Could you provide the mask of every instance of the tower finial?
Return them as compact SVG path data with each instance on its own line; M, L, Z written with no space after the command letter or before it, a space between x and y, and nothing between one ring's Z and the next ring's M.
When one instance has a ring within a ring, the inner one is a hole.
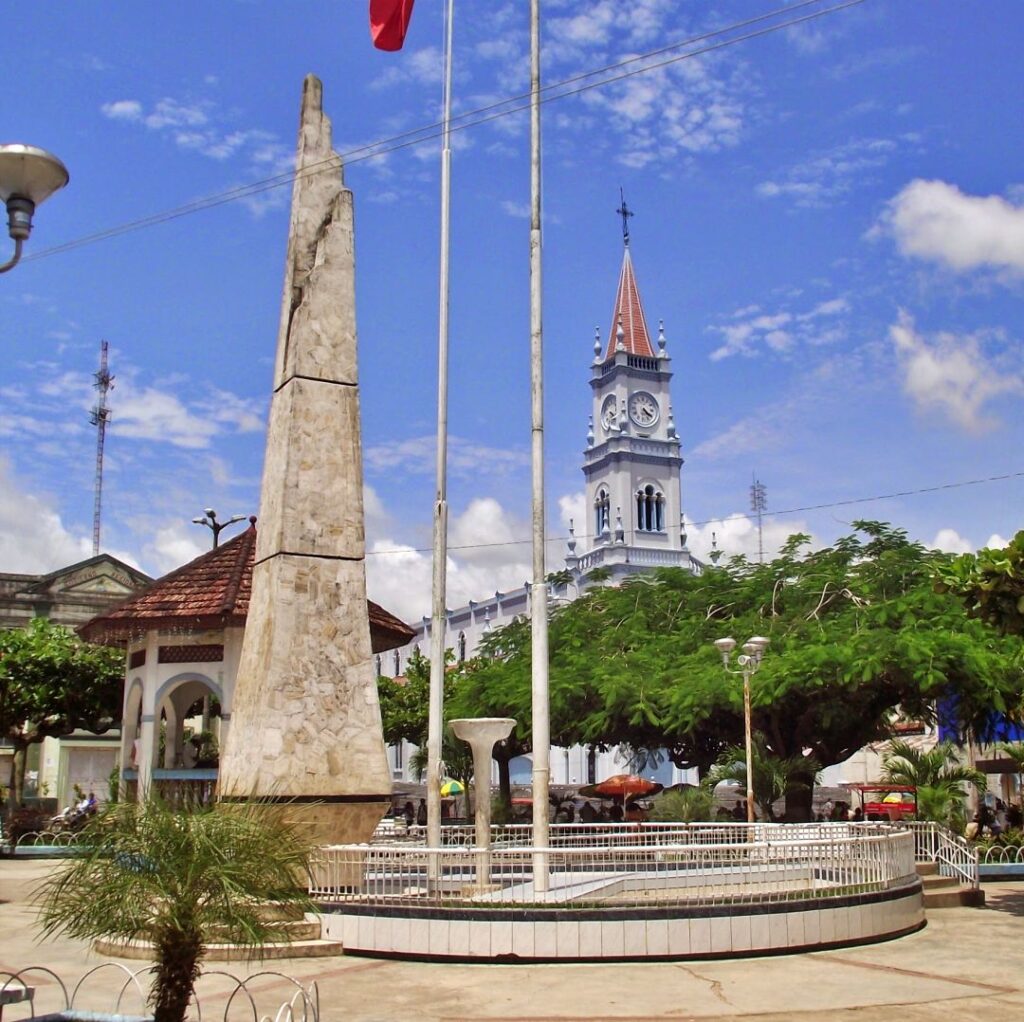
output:
M628 207L624 198L624 192L620 185L620 207L615 211L622 217L622 223L624 246L628 248L630 239L628 220L635 214Z

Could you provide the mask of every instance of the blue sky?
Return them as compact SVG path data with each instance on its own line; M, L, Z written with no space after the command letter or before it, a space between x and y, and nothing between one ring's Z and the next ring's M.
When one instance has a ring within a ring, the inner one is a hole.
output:
M912 4L868 0L854 8L549 103L544 114L546 420L550 534L557 538L580 503L594 326L607 335L621 255L618 187L634 209L631 250L649 321L663 319L674 370L674 411L684 450L683 501L695 553L705 554L713 529L727 552L755 551L746 492L754 471L768 487L768 547L797 529L828 542L858 516L891 520L925 543L971 550L1022 527L1023 478L785 516L787 509L1020 472L1024 247L1020 61L1024 24L1014 0ZM291 188L286 186L56 255L46 249L288 171L304 74L319 74L340 152L436 121L440 105L441 0L418 0L405 50L387 55L370 47L364 2L224 2L215 4L37 3L22 45L7 52L0 111L6 137L56 151L71 169L71 185L39 209L27 261L0 279L0 571L44 571L90 554L95 436L87 421L100 340L109 340L115 383L105 476L103 547L157 574L206 549L208 533L190 522L207 505L225 514L256 512ZM527 119L515 113L457 134L454 158L451 385L452 605L527 578L529 490ZM371 593L410 619L427 612L435 408L438 146L434 141L347 165L356 204L357 290ZM561 80L773 10L771 2L680 3L669 0L548 0L544 5L544 80ZM456 25L456 110L465 112L522 92L527 83L527 4L459 0ZM552 539L552 568L565 547Z

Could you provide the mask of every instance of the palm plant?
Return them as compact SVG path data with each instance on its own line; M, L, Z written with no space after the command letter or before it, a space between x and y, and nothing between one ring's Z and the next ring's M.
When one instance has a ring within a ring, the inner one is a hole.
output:
M918 816L959 830L962 819L966 783L983 789L987 781L984 774L959 762L956 745L948 741L940 743L928 750L917 748L904 741L897 740L890 743L889 749L883 757L884 780L888 783L906 785L917 789Z
M265 903L271 901L306 910L313 906L300 883L309 875L312 848L288 816L288 807L259 802L173 808L154 795L143 801L109 804L85 827L80 846L85 852L36 889L44 937L63 932L74 938L145 939L153 943L157 962L150 1000L156 1022L182 1022L207 945L214 939L241 945L257 958L264 943L285 938L266 918Z
M706 785L698 787L694 787L665 791L655 798L649 816L652 821L679 822L687 823L709 821L713 816L713 791Z
M1018 778L1024 773L1024 742L999 742L997 747L1003 754L1013 762Z
M818 773L818 765L813 759L801 756L779 757L771 754L758 736L752 743L753 790L755 802L766 820L775 820L773 804L782 799L800 783L797 779L802 775ZM746 771L745 746L736 746L726 750L709 772L707 780L712 788L723 781L736 781L745 791L747 780Z

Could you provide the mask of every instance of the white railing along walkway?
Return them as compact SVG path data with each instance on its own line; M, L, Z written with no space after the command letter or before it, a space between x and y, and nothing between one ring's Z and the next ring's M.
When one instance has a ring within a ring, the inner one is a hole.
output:
M937 863L940 875L958 879L962 885L978 889L980 885L978 869L979 861L979 851L964 838L938 823L926 821L903 821L898 826L910 830L914 836L916 861Z

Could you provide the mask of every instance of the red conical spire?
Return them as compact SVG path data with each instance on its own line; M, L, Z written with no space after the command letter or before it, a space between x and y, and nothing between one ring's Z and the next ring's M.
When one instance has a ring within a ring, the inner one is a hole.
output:
M652 358L656 356L651 344L645 316L634 274L628 243L625 248L615 304L612 323L604 360L611 359L618 348L620 337L624 350L629 354Z

